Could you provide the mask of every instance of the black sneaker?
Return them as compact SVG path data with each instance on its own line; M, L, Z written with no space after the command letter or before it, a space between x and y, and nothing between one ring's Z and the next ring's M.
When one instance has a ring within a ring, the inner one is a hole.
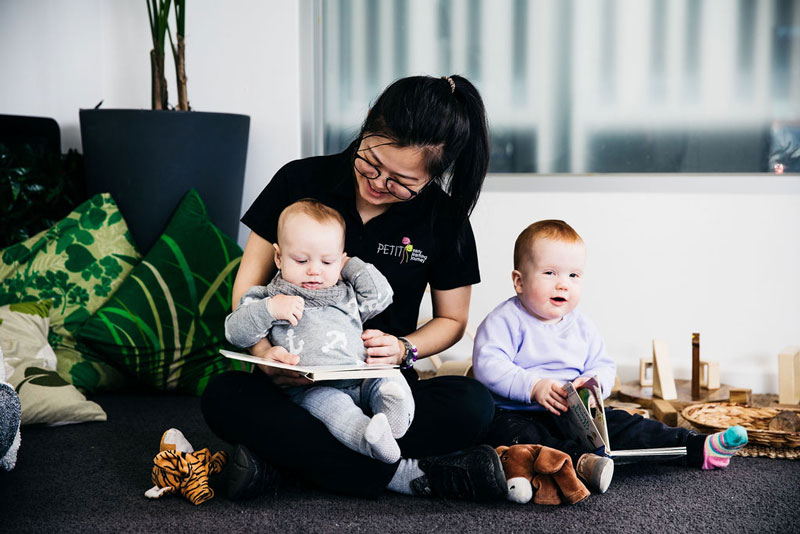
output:
M246 499L266 494L276 495L280 480L278 471L255 455L244 445L238 445L224 471L227 494L227 499L236 500Z
M483 501L504 499L507 494L507 484L500 459L495 450L487 445L481 445L473 448L445 455L420 459L419 466L425 475L411 481L412 488L417 494L445 498L456 498Z

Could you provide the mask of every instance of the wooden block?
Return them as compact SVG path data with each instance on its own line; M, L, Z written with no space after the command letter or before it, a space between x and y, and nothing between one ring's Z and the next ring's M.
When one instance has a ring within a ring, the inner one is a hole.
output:
M800 403L800 347L786 347L778 355L779 404L786 405L791 405Z
M700 348L700 333L693 333L691 345L692 345L692 388L691 393L693 401L700 398L701 379Z
M677 392L673 375L673 371L669 357L666 341L661 340L653 340L653 396L668 400L677 399Z
M653 384L653 379L652 375L653 369L653 361L652 357L650 358L640 358L639 371L639 385L642 387L651 387Z
M653 382L652 374L653 362L652 358L640 358L639 375L639 385L643 387L652 386ZM648 370L650 370L651 374L648 378Z
M752 403L752 393L751 389L745 388L731 388L730 393L729 402L734 403L744 404L748 405Z
M655 399L654 397L651 408L653 417L667 425L675 427L678 425L678 413L669 401L661 399Z
M713 390L719 389L721 386L720 379L719 362L715 361L708 362L704 361L700 361L701 366L700 384L702 388Z

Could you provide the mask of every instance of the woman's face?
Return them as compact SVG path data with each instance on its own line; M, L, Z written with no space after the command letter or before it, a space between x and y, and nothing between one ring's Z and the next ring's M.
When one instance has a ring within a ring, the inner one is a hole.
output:
M414 197L430 180L426 167L423 149L416 147L396 147L390 139L377 135L363 137L357 152L358 159L354 161L354 172L359 196L367 203L377 206L402 202ZM408 199L398 198L397 194L401 197L411 195Z

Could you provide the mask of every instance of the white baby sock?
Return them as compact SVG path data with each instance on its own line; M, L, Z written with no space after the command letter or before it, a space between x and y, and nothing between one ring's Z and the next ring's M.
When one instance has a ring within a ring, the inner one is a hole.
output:
M401 454L399 446L393 437L391 428L385 414L379 413L373 416L365 429L364 438L364 452L369 456L380 461L387 463L396 463L400 458Z
M392 435L396 440L403 436L411 425L415 408L413 396L399 384L389 381L384 381L378 388L381 399L381 406L378 412L386 414L391 429Z

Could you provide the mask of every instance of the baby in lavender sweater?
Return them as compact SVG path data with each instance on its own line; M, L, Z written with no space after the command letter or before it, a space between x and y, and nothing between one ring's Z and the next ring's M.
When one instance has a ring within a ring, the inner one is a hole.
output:
M520 234L515 245L512 278L516 295L497 306L480 325L476 335L473 353L474 374L495 396L496 413L486 442L494 446L528 443L545 445L565 452L572 457L577 473L594 490L600 493L606 492L613 475L613 460L581 450L579 443L565 434L559 418L567 409L564 383L570 382L577 388L593 377L601 386L604 398L610 394L616 372L615 363L608 355L601 335L592 322L577 309L581 294L586 254L583 240L566 222L556 220L534 222ZM685 446L688 454L679 461L686 465L710 469L726 467L731 456L748 441L745 428L738 426L707 436L682 428L676 428L620 410L605 409L609 439L617 450Z

